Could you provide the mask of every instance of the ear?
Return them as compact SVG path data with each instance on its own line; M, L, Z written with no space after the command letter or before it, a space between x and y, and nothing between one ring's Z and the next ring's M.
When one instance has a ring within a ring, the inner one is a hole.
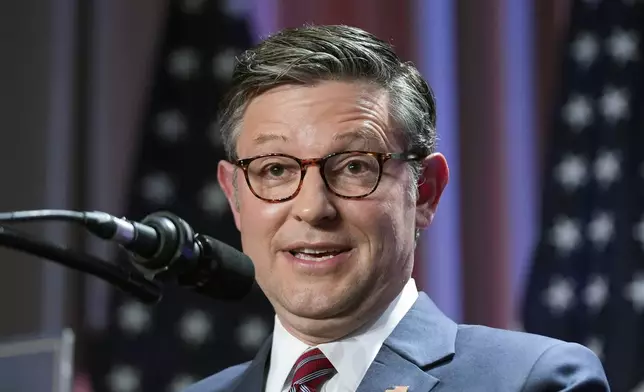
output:
M241 230L240 223L240 210L238 193L235 182L239 180L240 175L243 179L243 173L238 173L235 176L235 172L238 168L233 164L222 159L218 164L217 176L220 186L224 193L228 201L231 210L233 214L236 226L238 230Z
M449 176L449 169L445 157L439 153L435 153L424 159L422 165L421 171L418 183L418 197L416 205L416 228L423 229L427 227L431 224L441 196L448 182Z

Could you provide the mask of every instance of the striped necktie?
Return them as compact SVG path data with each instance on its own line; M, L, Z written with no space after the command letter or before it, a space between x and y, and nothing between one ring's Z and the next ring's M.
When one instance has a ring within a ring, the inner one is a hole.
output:
M300 356L295 365L293 380L289 392L318 392L318 388L335 373L335 369L331 363L319 349L315 348L306 352Z

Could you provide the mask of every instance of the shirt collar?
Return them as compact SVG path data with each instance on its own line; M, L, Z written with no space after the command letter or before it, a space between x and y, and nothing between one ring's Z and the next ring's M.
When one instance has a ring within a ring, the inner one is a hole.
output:
M276 314L275 320L270 361L270 367L267 382L267 391L281 391L289 376L294 365L299 357L310 347L293 336L287 331L279 319Z
M418 297L418 292L413 278L408 280L402 291L390 304L375 322L360 329L354 333L337 341L319 345L318 347L330 361L337 371L337 378L342 390L356 390L360 383L384 342L414 303ZM292 369L299 356L311 347L292 336L285 328L276 315L272 345L269 374L267 381L267 391L281 391L289 377Z
M418 293L414 279L409 279L403 289L375 322L362 328L348 336L337 341L323 344L318 346L338 371L339 382L342 390L355 391L375 358L384 342L412 306L418 297Z

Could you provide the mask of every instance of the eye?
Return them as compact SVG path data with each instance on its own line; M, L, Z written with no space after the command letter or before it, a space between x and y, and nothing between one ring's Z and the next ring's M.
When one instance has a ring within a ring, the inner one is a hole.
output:
M362 153L350 152L339 154L331 159L330 163L326 169L328 175L341 176L344 178L349 177L357 178L355 177L369 176L379 171L379 164L377 159L370 155Z
M259 178L275 180L280 179L280 180L289 179L293 176L296 176L300 172L299 165L296 161L287 157L268 157L264 158L261 158L254 161L249 166L249 173Z
M362 162L358 160L353 160L348 162L347 162L345 167L349 172L353 174L357 174L366 168L365 167L364 162Z
M278 177L284 174L285 170L284 166L280 164L276 163L266 165L263 169L262 172L270 174L272 176Z
M359 175L365 175L373 173L378 171L378 163L373 157L369 156L354 156L344 160L339 168L344 174L356 176Z

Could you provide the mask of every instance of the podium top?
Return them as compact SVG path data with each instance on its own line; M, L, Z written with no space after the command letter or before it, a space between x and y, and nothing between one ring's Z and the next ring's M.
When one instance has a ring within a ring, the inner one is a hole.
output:
M71 329L64 329L60 335L56 336L26 337L12 339L0 342L0 392L72 392L73 380L73 366L75 335Z

